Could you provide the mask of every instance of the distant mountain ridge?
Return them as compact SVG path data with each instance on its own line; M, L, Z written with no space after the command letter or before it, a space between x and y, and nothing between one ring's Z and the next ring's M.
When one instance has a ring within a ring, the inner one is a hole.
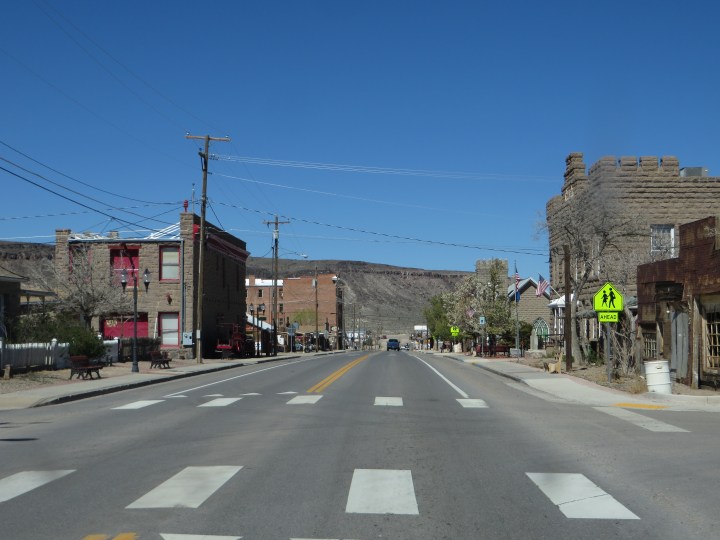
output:
M278 278L314 275L317 267L317 274L337 273L345 287L344 299L346 327L353 318L360 319L370 329L386 334L406 334L412 331L413 326L425 324L424 311L432 297L453 289L472 272L427 270L356 261L332 260L294 260L280 259L278 263ZM272 259L249 257L246 269L247 276L272 279Z
M414 325L425 324L423 313L432 297L455 288L458 283L473 272L442 270L425 270L358 261L334 260L311 260L279 259L279 279L314 275L316 269L319 274L335 274L339 276L345 289L344 297L346 325L353 319L367 328L387 334L405 334L411 332ZM0 268L28 278L36 271L47 266L54 256L54 245L24 242L0 242ZM268 279L272 278L272 259L251 257L247 260L246 275ZM30 282L24 286L33 286Z

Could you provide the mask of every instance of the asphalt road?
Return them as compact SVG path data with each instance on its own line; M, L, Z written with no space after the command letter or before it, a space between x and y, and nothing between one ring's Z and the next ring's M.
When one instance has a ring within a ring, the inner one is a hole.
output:
M43 408L4 412L0 424L0 537L9 539L168 540L290 539L667 538L715 538L719 416L706 413L596 408L563 402L471 366L445 358L401 352L368 353L354 352L244 367Z

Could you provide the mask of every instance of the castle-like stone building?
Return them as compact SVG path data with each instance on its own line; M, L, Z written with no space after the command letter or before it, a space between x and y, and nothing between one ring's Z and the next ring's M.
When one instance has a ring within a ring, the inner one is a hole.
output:
M594 257L594 245L589 245L583 259L574 257L571 263L571 278L576 279L584 270L583 261L592 260L590 278L577 296L578 313L592 312L592 296L618 269L619 265L627 265L627 278L622 285L622 292L627 299L637 295L636 265L677 256L679 225L706 217L720 202L720 178L709 176L707 170L701 167L681 168L678 158L671 156L645 156L603 157L587 170L582 153L571 153L566 160L566 168L561 193L549 200L546 206L550 254L550 271L551 283L555 290L564 294L565 271L563 262L563 245L566 241L564 227L573 221L573 213L583 212L586 218L579 221L588 229L597 228L597 246L604 226L598 222L610 214L616 224L624 221L636 230L615 237L611 248L603 252L607 257ZM591 340L597 338L597 324L593 318L587 318L585 331ZM583 194L584 208L578 209L574 199Z

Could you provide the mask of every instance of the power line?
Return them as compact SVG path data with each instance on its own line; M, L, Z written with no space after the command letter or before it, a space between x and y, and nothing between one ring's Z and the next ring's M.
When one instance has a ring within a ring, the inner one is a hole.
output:
M292 161L249 157L250 156L238 156L218 155L214 154L209 158L225 161L284 167L364 173L441 178L459 180L495 180L499 179L532 180L544 179L550 181L557 181L555 177L532 175L513 175L497 173L478 173L396 168L385 168L379 167L311 162Z
M526 255L547 257L548 254L546 250L522 249L497 248L486 246L481 246L448 242L403 236L393 234L374 231L368 231L363 229L326 223L284 215L280 217L313 225L377 236L392 239L402 240L414 243L452 247L494 252L520 254ZM269 215L269 212L246 208L241 206L223 202L217 202L215 203L237 209Z

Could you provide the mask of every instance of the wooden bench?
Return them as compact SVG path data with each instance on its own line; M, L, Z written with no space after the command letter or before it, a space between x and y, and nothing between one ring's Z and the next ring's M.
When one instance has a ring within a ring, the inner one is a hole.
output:
M493 356L496 356L500 354L504 354L505 356L509 356L510 351L510 347L507 345L497 344L492 351Z
M104 366L98 362L92 362L87 358L76 358L70 357L70 379L72 379L76 374L78 379L82 378L83 379L93 378L93 373L97 374L97 378L101 378L100 371Z
M150 351L150 368L170 368L170 364L171 360L168 355L166 351Z

